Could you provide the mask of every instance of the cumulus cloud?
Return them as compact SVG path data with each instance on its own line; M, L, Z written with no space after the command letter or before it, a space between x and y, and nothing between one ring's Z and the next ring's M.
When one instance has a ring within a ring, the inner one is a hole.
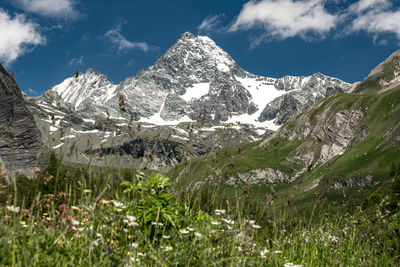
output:
M62 19L77 18L79 14L75 7L76 3L75 0L14 0L14 4L18 7L27 12L34 13L38 14L45 17L60 18Z
M397 0L359 0L350 4L344 0L251 0L244 4L239 14L231 24L229 28L230 32L261 29L261 33L251 39L251 47L257 46L262 42L268 40L283 40L292 37L300 37L307 40L315 38L325 38L332 32L336 37L344 36L362 31L366 32L372 36L374 43L383 44L387 42L380 37L394 34L400 42L400 9ZM212 24L217 18L209 17L209 24ZM204 20L202 24L205 29L207 26L207 20ZM342 7L347 4L347 7Z
M121 27L120 25L108 31L103 36L107 39L117 47L118 51L137 49L144 50L142 51L147 52L153 48L151 46L144 42L133 42L126 39L121 33Z
M202 23L197 27L197 29L199 33L204 32L208 32L216 29L219 24L221 24L220 17L225 15L210 15L203 19Z
M40 34L39 30L39 26L33 22L28 20L24 15L16 15L15 17L11 17L7 12L0 8L0 61L6 65L8 65L35 46L43 44L46 42L45 38Z
M391 2L387 0L360 0L349 7L348 11L346 15L348 16L350 21L350 25L347 29L348 34L353 32L364 31L374 36L375 41L380 35L390 33L395 35L400 41L400 8L395 8Z
M299 36L305 39L309 38L310 34L314 36L316 35L321 36L334 28L337 22L338 16L330 13L324 8L322 0L305 0L301 1L289 0L263 0L261 1L250 1L244 4L240 13L230 28L230 31L248 30L254 28L262 28L264 32L263 36L282 40L290 37Z

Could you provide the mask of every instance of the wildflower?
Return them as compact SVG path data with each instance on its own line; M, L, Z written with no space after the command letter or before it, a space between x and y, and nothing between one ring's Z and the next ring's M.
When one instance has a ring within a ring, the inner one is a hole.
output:
M187 230L192 231L196 230L195 229L190 227L187 227Z
M126 216L129 221L136 221L136 218L137 217L128 215Z
M82 192L86 193L90 193L91 191L92 190L86 189Z
M119 208L123 208L122 209L126 207L123 203L119 202L115 202L117 201L113 202L114 206Z
M23 226L27 224L25 223L27 222L23 221L18 222Z
M251 227L255 229L260 229L261 227L261 226L254 224L252 224Z
M224 209L218 210L220 209L216 209L215 212L216 215L222 215L226 213L226 210Z
M46 217L47 222L48 221L51 221L53 219L50 217Z
M183 234L187 234L190 232L184 229L180 229L179 232Z
M140 256L145 257L146 255L146 253L142 252L138 252L137 255Z
M285 267L302 267L302 265L299 265L288 262L289 263L285 263L284 266Z
M253 220L247 220L245 221L251 225L255 224L255 221Z
M66 205L64 204L60 204L59 206L59 210L62 211L64 211L66 209Z
M71 206L72 211L73 210L78 210L76 211L80 210L80 208L76 206Z
M153 222L152 221L151 225L159 226L163 226L163 223Z
M136 217L134 216L129 216L129 215L126 217L127 218L122 221L127 224L128 224L129 227L134 227L139 225L136 221Z
M211 224L214 225L220 225L220 222L215 221L211 221Z
M137 262L140 260L138 258L132 257L130 259L131 262Z
M228 224L234 224L234 221L232 220L230 220L222 218L223 221Z
M96 236L100 238L103 236L99 233L96 233Z
M109 203L110 201L102 199L101 198L100 203L105 204L105 205Z
M272 252L275 254L281 254L283 252L279 250Z
M133 248L137 249L139 245L137 245L139 244L134 242L131 244Z
M171 237L168 235L163 235L161 236L165 239L169 239Z
M14 213L18 213L20 211L20 207L16 207L18 206L14 207L13 205L9 206L6 206L7 210L8 210Z
M80 224L80 222L75 220L72 220L71 223L72 225L76 226Z
M270 252L269 251L268 249L263 249L265 250L260 251L260 254L261 258L266 258L266 256L265 255Z
M174 249L170 246L162 246L165 252L166 251L170 251Z
M198 232L196 232L193 234L197 237L201 238L202 236L202 234Z

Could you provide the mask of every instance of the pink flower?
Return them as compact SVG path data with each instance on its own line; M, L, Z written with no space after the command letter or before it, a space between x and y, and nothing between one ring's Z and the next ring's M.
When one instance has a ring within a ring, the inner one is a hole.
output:
M59 210L62 211L64 211L66 209L66 205L64 204L60 204L59 206Z

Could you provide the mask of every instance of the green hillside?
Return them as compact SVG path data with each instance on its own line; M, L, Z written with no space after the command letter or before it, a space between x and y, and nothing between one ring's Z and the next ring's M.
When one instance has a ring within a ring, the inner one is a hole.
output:
M274 193L274 207L281 207L289 203L298 210L308 210L317 201L323 199L330 207L355 206L362 203L366 197L389 179L392 165L400 165L400 88L396 88L380 94L368 92L339 94L322 101L291 120L281 127L278 132L264 140L218 151L205 157L193 159L178 166L168 174L176 180L177 188L191 191L194 184L209 178L197 191L203 188L222 188L216 198L222 200L226 199L235 201L235 196L242 196L245 190L251 190L252 200L264 202L266 195ZM288 178L284 181L270 182L262 180L256 183L247 183L240 178L240 174L248 173L252 170L267 168L278 170ZM331 155L325 151L339 146L339 151Z

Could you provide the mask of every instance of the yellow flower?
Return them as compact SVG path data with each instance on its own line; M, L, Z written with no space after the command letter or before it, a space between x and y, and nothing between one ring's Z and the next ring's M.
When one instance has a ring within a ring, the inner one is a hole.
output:
M75 206L72 206L71 209L74 210L80 210L80 208Z
M58 245L62 245L63 243L64 242L60 240L58 241L57 242Z
M27 222L23 221L18 222L22 225L26 225L26 223Z
M43 213L43 216L48 216L48 213Z
M84 223L85 223L89 221L88 218L85 218L81 221Z
M128 238L131 239L133 237L130 235L128 235Z
M92 191L88 189L86 189L85 188L84 193L90 193Z
M47 221L51 221L53 219L51 217L47 217L46 219Z
M102 199L101 198L100 203L104 204L108 204L110 201Z
M4 216L5 220L6 219L12 218L8 215Z
M110 202L114 203L118 202L115 200L110 200Z
M118 212L122 212L122 209L119 208L115 210Z
M130 253L128 250L127 255L131 255L131 251Z

